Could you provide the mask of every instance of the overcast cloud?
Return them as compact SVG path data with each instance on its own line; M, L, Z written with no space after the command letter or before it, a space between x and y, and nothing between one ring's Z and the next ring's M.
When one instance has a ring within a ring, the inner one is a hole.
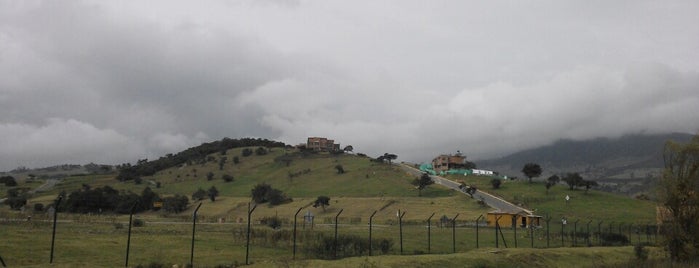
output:
M619 136L624 134L677 132L696 133L699 129L699 29L696 25L698 1L303 1L208 1L204 4L187 1L0 1L0 170L61 164L121 163L156 157L222 138L262 137L297 145L310 136L325 136L370 155L397 153L399 160L424 161L437 154L460 150L472 159L483 159L551 143L560 138L581 139Z

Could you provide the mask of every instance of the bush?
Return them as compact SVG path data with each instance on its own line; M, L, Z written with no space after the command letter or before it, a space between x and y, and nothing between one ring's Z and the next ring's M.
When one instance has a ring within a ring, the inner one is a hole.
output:
M501 185L501 183L502 183L500 179L495 178L491 180L491 184L494 190L495 189L499 189Z
M280 218L276 216L272 216L274 217L265 217L261 219L261 223L266 225L273 229L277 229L281 228L282 224L282 222Z
M135 227L141 227L145 226L145 221L141 219L134 219L132 222L132 226Z
M601 233L600 236L601 244L604 246L620 246L629 244L629 240L627 236L619 234L613 233Z
M648 249L645 248L643 244L639 243L634 246L634 253L637 259L639 260L643 260L643 261L647 260L649 252L648 253Z
M318 233L315 238L306 249L306 254L315 258L322 259L335 259L335 251L337 251L337 258L341 258L365 255L369 250L369 241L357 235L339 235L337 241L337 248L335 248L335 242L334 237L327 237L322 233ZM373 248L375 253L377 251L386 254L390 251L393 245L393 241L388 239L372 240L372 250Z
M0 183L2 183L9 187L17 186L17 183L14 177L10 176L3 176L1 177L0 178Z
M234 177L230 175L226 174L225 173L222 177L223 181L226 182L230 182L234 181Z
M268 202L272 205L277 205L293 201L288 197L280 190L272 188L270 184L262 183L257 185L251 190L252 194L252 199L257 203L263 203Z
M258 147L255 151L256 155L260 156L265 155L266 155L268 151L264 148L262 147Z
M38 212L42 212L44 209L44 204L39 203L35 203L37 204L34 204L34 211Z

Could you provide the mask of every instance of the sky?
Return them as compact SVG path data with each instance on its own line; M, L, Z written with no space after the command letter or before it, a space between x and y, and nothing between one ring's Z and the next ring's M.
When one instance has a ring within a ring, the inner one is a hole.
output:
M260 137L297 145L310 136L328 137L371 157L394 152L400 161L424 162L439 154L461 151L471 160L492 158L566 139L617 137L627 134L683 132L693 134L699 132L699 1L690 1L336 1L276 0L186 1L64 1L0 0L0 171L22 166L32 168L63 164L117 164L161 156L222 138Z

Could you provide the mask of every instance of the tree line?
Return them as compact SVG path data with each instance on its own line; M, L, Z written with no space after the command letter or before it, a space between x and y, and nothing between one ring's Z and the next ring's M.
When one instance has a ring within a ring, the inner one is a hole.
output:
M225 138L221 140L202 144L198 146L190 148L176 154L169 154L156 160L149 161L145 159L138 160L134 166L129 163L116 166L120 173L116 176L119 181L123 181L134 180L140 177L153 175L157 172L172 167L179 166L188 162L198 161L206 158L210 154L219 152L224 155L227 150L235 148L255 146L266 147L285 147L285 143L263 139L255 139L251 138L235 139Z

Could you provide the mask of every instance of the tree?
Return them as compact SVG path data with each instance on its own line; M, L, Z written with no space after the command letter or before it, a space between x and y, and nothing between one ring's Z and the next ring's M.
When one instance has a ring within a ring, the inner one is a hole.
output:
M584 179L577 172L575 173L568 173L561 179L568 184L570 190L574 190L576 187L581 186L583 185Z
M210 186L212 187L207 190L207 194L211 201L214 202L216 198L219 194L219 192L215 186Z
M423 173L422 175L414 180L413 180L412 184L416 186L415 188L419 190L419 196L421 196L421 191L428 186L434 183L434 182L428 173Z
M393 159L394 160L397 159L397 155L393 154L385 153L383 156L383 160L387 160L389 164L391 164Z
M554 185L560 182L560 177L556 175L554 175L550 176L547 180L547 182L552 183L550 184Z
M185 210L189 201L187 197L183 195L176 194L176 195L171 197L167 197L163 199L163 210L167 212L173 213L177 213L181 212Z
M223 156L222 156L219 161L218 166L219 164L219 170L223 170L223 168L225 164L226 160L227 162L227 157Z
M316 207L321 206L323 210L324 211L325 211L325 207L330 205L329 200L330 202L330 198L326 196L318 196L314 203L313 207Z
M237 163L238 165L240 161L238 156L234 156L233 159L233 163L237 165Z
M206 175L207 180L209 181L213 180L214 174L213 172L208 172Z
M200 201L206 198L207 196L207 192L206 192L202 189L200 188L192 194L192 200Z
M585 188L585 193L587 194L590 188L596 186L598 186L598 183L595 181L585 180L583 181L583 185Z
M17 186L17 183L14 177L10 176L3 176L1 177L0 178L0 183L2 183L9 187Z
M557 176L557 175L553 175L548 178L545 187L546 185L546 194L548 194L550 188L557 184L559 181L560 183L560 177Z
M348 152L352 152L353 150L353 146L351 145L347 145L349 146L345 146L343 149L343 151Z
M501 185L502 181L501 180L497 178L493 178L491 181L491 186L492 184L493 189L499 189Z
M232 182L234 179L234 177L230 175L226 174L225 173L222 177L222 178L224 181L225 182Z
M247 157L251 155L252 155L253 152L252 149L248 148L244 148L242 151L242 155L243 157Z
M666 235L663 242L670 253L671 259L678 261L694 260L699 257L699 213L697 206L699 202L699 168L699 135L695 135L689 143L685 144L669 141L665 144L664 153L665 170L658 186L658 196L659 202L666 212L663 219L663 228Z
M256 185L251 191L252 198L255 203L263 203L268 202L272 205L277 205L285 203L292 201L292 199L287 196L280 190L272 188L270 184L262 183Z
M338 164L338 165L335 166L335 170L336 169L338 174L344 174L345 172L344 168L343 167L343 166Z
M266 155L268 151L266 151L268 150L262 147L258 147L255 151L256 155L260 156L265 155Z
M153 192L151 188L150 187L146 187L142 192L140 197L141 201L141 205L146 209L153 209L153 203L159 201L160 201L160 197L157 193Z
M272 188L271 185L264 183L260 183L255 186L251 191L252 198L255 203L263 203L268 201L267 196L268 198L268 192L270 192Z
M526 164L525 164L522 170L522 171L526 177L528 177L530 183L532 182L532 178L541 176L542 171L541 167L537 164L533 163L528 163Z

